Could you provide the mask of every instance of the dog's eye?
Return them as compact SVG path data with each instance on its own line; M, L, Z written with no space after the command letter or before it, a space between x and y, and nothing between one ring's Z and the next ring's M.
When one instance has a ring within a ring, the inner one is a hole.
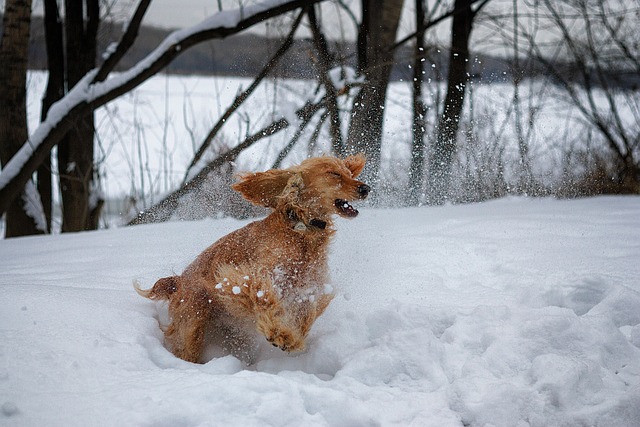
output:
M329 173L329 175L340 178L343 176L340 173L331 171L327 173Z

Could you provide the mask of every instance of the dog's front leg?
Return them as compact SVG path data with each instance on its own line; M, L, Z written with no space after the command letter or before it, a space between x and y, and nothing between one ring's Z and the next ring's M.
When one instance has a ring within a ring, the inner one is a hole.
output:
M313 301L308 301L298 304L296 309L294 318L296 327L302 337L306 337L317 318L321 316L333 298L334 294L322 294Z
M296 325L273 286L271 279L266 275L247 273L249 269L230 266L221 266L218 271L217 277L218 281L215 286L215 293L227 312L235 316L252 319L256 324L256 328L271 344L280 348L285 351L299 351L304 349L304 336Z
M256 321L257 330L264 335L267 340L274 346L288 352L295 351L302 351L305 347L304 336L300 333L299 329L292 325L290 320L278 302L278 303L271 308L258 313Z

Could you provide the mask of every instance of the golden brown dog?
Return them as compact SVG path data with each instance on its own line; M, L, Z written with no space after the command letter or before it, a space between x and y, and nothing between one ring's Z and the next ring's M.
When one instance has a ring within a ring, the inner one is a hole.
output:
M267 217L235 231L217 241L203 252L178 276L162 278L149 290L136 289L142 296L155 300L169 299L170 324L165 331L166 341L176 356L191 362L201 362L206 336L216 333L226 339L231 347L245 345L258 330L269 342L285 351L298 351L304 349L306 336L317 317L321 315L333 298L328 275L327 255L328 245L334 232L332 218L335 214L349 219L359 214L348 202L366 198L370 190L369 186L355 179L363 169L366 160L361 154L341 160L330 156L308 159L288 169L245 174L232 187L252 203L274 209Z

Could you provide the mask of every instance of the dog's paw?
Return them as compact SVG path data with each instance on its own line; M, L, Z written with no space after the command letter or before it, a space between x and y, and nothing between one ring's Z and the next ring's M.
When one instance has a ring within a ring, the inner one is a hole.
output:
M295 352L304 350L305 347L304 338L294 330L268 318L260 318L257 323L257 330L264 335L268 342L286 352Z
M303 351L305 348L304 340L297 337L292 331L282 330L277 330L268 335L265 335L268 341L275 347L277 347L284 351L289 352L294 352Z

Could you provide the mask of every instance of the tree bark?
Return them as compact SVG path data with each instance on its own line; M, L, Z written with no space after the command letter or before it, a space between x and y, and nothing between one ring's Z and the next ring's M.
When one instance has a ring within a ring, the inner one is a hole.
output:
M426 128L426 115L427 111L423 100L422 89L424 78L425 42L424 44L425 26L424 21L425 17L424 4L424 0L416 0L416 26L417 30L414 55L412 91L412 103L413 111L411 163L409 173L409 187L408 204L416 206L420 203L423 183L424 169L425 144L424 140Z
M346 144L346 153L364 152L367 158L367 165L363 173L363 179L373 185L377 184L381 158L381 148L384 112L386 93L393 64L394 50L389 47L394 45L397 30L404 0L362 0L362 19L357 40L359 68L360 73L365 76L366 83L358 93L354 101Z
M94 165L94 123L93 110L82 117L58 145L58 165L63 213L62 232L73 232L97 228L97 216L94 210L102 206L94 195L96 188ZM99 22L99 0L65 0L65 36L66 41L65 58L66 80L67 87L71 88L96 65L96 45Z
M63 30L57 0L44 0L44 16L45 38L47 57L48 80L46 90L42 102L41 117L41 121L44 121L51 106L64 95L64 61ZM48 156L39 168L37 173L38 179L38 190L41 199L48 228L51 229L52 215L52 183L51 156Z
M322 32L315 12L315 8L311 7L308 13L310 26L312 32L314 45L318 54L318 58L316 64L319 80L325 88L327 111L330 117L329 126L332 150L333 154L340 157L345 156L343 139L341 129L341 123L338 104L338 94L329 74L331 67L331 57L326 39Z
M438 121L437 134L429 161L428 180L429 204L442 204L448 199L450 186L452 165L456 148L456 140L463 108L467 82L467 65L469 57L469 43L474 15L471 6L474 0L456 0L453 8L459 12L453 15L451 35L451 45L449 61L447 91L443 111Z
M0 111L0 158L3 168L28 138L26 107L26 79L31 10L31 0L6 0L3 21L3 32L0 44ZM12 202L6 213L6 220L5 237L11 237L42 233L31 216L26 212L25 205L27 198L34 195L25 193L23 183L21 195Z

